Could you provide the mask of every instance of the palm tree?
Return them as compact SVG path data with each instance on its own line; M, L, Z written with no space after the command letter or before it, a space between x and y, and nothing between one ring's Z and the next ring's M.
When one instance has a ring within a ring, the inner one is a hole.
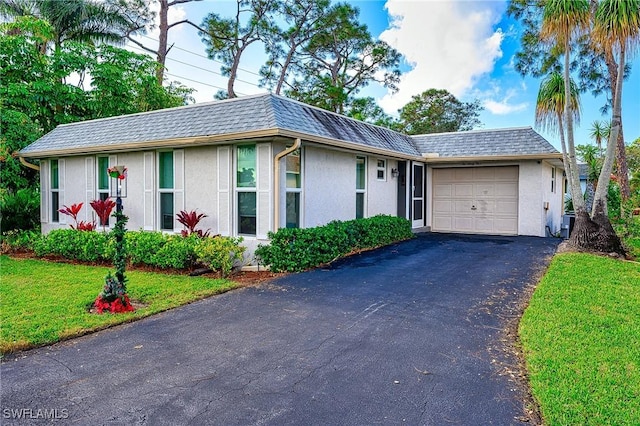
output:
M592 125L590 133L590 137L594 139L596 143L600 157L602 157L602 139L608 139L610 134L611 126L611 122L602 122L597 120L592 123Z
M589 219L582 196L575 196L581 192L575 149L572 109L571 105L570 62L571 50L570 46L572 39L586 31L589 25L589 19L590 5L588 0L549 0L544 3L541 31L541 38L550 41L564 52L564 89L565 93L564 100L565 104L564 111L567 136L567 145L569 170L567 170L576 214L576 221L584 221ZM575 227L578 228L578 222Z
M0 16L7 18L14 18L18 16L33 16L46 21L53 27L54 33L53 41L56 51L67 40L91 43L107 42L117 44L124 43L124 34L131 25L131 21L126 11L114 7L113 3L95 0L0 0Z
M618 69L613 102L611 126L603 168L599 178L595 196L593 214L599 213L606 216L606 197L615 155L617 141L621 126L622 86L627 55L631 57L637 48L640 41L640 0L604 0L599 4L595 14L592 35L593 40L604 49L605 53L609 53L617 56Z
M563 163L568 176L571 169L567 154L564 126L564 115L566 104L565 99L564 78L559 72L552 72L542 81L537 98L535 114L535 118L536 126L543 130L554 132L558 132L560 136L563 158ZM569 104L571 115L577 124L580 118L580 104L579 91L577 85L570 79L570 97Z

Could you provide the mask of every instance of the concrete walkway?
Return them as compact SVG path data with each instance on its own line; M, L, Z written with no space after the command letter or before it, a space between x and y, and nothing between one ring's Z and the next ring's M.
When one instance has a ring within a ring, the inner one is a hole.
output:
M558 240L528 237L492 237L422 234L414 240L353 257L329 268L289 276L274 282L221 295L133 323L60 344L7 357L1 367L2 393L2 424L37 424L45 421L31 417L56 414L61 424L96 425L240 425L257 424L280 425L443 425L518 424L524 415L520 390L502 372L501 360L508 362L498 341L504 322L525 287L545 269ZM15 420L18 412L31 418Z

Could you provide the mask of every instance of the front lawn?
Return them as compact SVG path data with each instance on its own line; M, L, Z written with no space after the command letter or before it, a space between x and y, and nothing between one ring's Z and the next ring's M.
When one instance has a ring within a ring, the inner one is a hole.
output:
M615 425L640 425L640 265L587 254L567 253L556 255L547 273L538 286L521 321L520 332L533 394L540 405L545 424L552 425Z
M0 352L4 353L52 343L117 324L131 321L237 287L237 283L227 280L132 271L127 272L129 294L132 300L147 305L132 313L120 314L90 314L88 309L102 288L108 268L65 264L29 259L15 259L0 255L0 291L1 297L0 322Z

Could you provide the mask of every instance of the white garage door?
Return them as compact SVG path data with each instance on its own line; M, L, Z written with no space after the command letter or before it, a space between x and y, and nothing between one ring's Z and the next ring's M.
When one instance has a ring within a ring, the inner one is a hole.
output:
M518 167L513 165L508 167L484 167L433 169L433 212L432 231L516 235L518 231Z

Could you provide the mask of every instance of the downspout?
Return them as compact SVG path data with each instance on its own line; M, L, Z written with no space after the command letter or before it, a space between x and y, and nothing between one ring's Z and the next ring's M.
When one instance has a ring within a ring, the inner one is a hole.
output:
M279 203L280 195L280 160L284 157L300 148L301 144L301 138L296 138L292 146L277 154L274 158L274 233L279 229L279 214L280 201Z
M28 162L23 158L25 157L20 156L19 159L20 163L25 166L34 170L39 171L40 171L40 166Z

